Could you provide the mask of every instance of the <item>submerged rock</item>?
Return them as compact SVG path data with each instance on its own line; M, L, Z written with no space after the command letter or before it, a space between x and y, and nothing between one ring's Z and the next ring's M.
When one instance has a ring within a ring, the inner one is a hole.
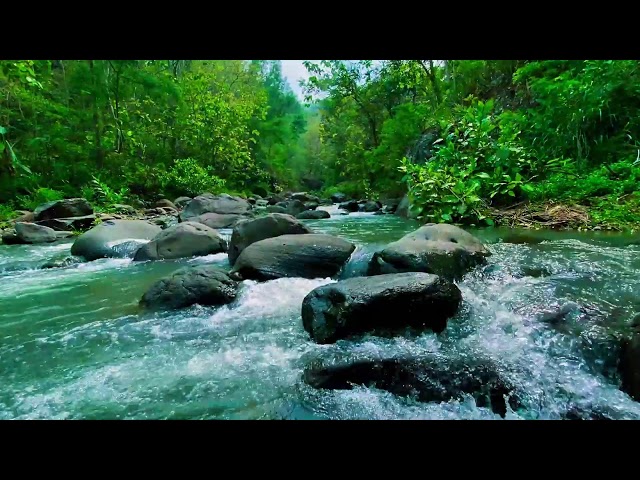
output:
M94 213L93 208L87 200L83 198L72 198L45 203L37 207L34 212L36 220L45 220L55 218L62 218L86 216Z
M323 210L306 210L296 215L296 218L301 219L321 219L330 218L331 216L327 211Z
M61 258L52 259L44 263L41 267L42 269L61 268L69 267L70 266L79 264L83 261L80 258L72 256L65 256Z
M232 234L229 245L229 261L232 266L245 248L258 241L282 235L290 235L312 233L311 229L290 215L278 213L273 213L259 218L241 221L235 225Z
M239 283L231 278L226 272L219 267L212 265L199 265L186 267L176 271L171 276L161 279L150 287L139 302L141 307L148 309L157 309L161 308L172 309L184 308L194 304L216 306L230 303L236 298Z
M253 243L244 249L236 261L231 274L242 279L269 280L285 277L316 278L324 278L336 275L355 249L355 245L345 240L331 235L319 234L302 234L292 235L288 234L266 239Z
M383 249L375 253L372 259L369 271L370 275L410 271L432 273L446 278L457 279L476 266L486 262L486 258L490 254L481 241L469 233L456 226L448 224L428 224L406 235L399 240L388 245Z
M200 223L192 222L183 222L162 231L149 242L142 246L135 254L134 261L169 259L197 256L203 256L226 251L226 242L218 232Z
M465 394L473 396L478 407L488 407L497 414L505 418L508 406L515 410L520 404L515 387L500 371L494 363L485 359L453 358L431 355L424 358L400 357L365 359L334 358L313 360L304 370L303 381L316 389L347 390L357 385L385 390L399 396L412 397L421 402L445 402L455 399L461 400Z
M18 222L15 225L16 234L19 240L23 243L28 243L32 244L37 243L50 243L56 241L58 238L55 231L50 228L32 223Z
M79 236L71 247L71 254L83 257L89 261L107 257L120 258L131 255L136 251L129 248L124 248L123 244L139 246L141 241L151 240L162 231L158 226L142 220L107 220Z
M373 277L355 277L319 287L310 292L305 298L302 304L302 319L304 328L317 343L331 343L351 335L388 329L413 328L429 328L437 332L443 331L446 327L447 322L458 310L462 297L459 288L449 281L432 274L420 273L383 274Z

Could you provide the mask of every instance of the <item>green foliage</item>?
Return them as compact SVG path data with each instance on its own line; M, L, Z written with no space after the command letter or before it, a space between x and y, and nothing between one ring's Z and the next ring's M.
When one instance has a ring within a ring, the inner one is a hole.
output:
M194 158L177 159L174 164L169 170L165 178L164 189L175 196L189 196L194 197L203 193L220 193L225 188L225 181L217 176L213 175L211 167L205 168L201 167Z
M126 204L129 194L129 189L126 187L121 187L118 191L110 187L107 183L96 176L93 176L90 184L83 193L87 194L86 198L91 200L101 205L107 206L109 207L115 204Z
M24 209L32 211L42 204L63 199L64 195L62 192L48 188L39 188L30 195L23 195L17 197L18 204Z

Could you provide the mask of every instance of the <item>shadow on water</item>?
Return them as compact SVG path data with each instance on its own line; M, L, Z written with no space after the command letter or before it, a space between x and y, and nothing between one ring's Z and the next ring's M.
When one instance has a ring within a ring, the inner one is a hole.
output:
M422 403L364 386L342 391L316 390L299 381L309 355L344 354L355 359L396 355L489 358L519 392L521 407L507 412L506 418L570 418L575 416L640 419L640 405L620 390L615 368L618 341L634 312L640 310L640 247L635 236L572 232L533 232L494 228L473 231L488 243L492 254L487 265L469 274L459 284L464 300L462 308L442 335L426 332L391 338L366 336L330 345L315 345L302 328L300 314L302 299L313 289L334 280L282 279L261 283L245 281L235 303L219 308L197 306L174 312L140 313L136 302L154 281L186 265L202 262L229 265L224 253L190 260L133 263L128 259L107 259L45 270L38 268L49 259L69 254L70 244L0 247L0 372L0 418L128 418L323 419L327 418L406 419L499 419L498 415L466 396L438 403ZM358 245L341 277L363 275L373 251L415 229L417 224L394 216L359 213L306 222L319 232L338 235Z

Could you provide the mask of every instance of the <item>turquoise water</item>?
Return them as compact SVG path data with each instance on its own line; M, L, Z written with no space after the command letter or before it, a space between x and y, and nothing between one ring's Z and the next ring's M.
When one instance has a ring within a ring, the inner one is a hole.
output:
M200 262L228 265L224 253L189 260L135 263L125 259L106 259L57 269L39 270L45 261L69 254L70 242L43 246L0 246L0 419L320 419L324 418L405 419L498 419L490 410L476 407L472 398L436 404L421 404L373 389L359 387L349 391L315 391L299 381L308 356L343 350L354 356L376 353L427 355L481 355L493 358L504 372L524 393L522 410L508 412L507 418L559 418L569 406L606 411L611 418L640 418L640 405L618 389L615 362L618 336L625 333L633 313L640 310L640 246L632 243L638 238L616 235L520 231L494 229L473 231L488 242L493 254L488 265L467 275L459 284L464 296L464 306L441 337L432 333L391 339L371 337L322 346L310 342L301 324L300 307L305 294L331 279L283 279L262 283L244 281L238 301L221 309L197 306L177 312L141 313L136 302L153 282L185 265ZM391 215L356 214L308 222L317 231L339 235L359 245L344 275L358 274L372 251L416 228L417 224ZM572 300L582 308L559 328L537 320L540 312L552 310Z

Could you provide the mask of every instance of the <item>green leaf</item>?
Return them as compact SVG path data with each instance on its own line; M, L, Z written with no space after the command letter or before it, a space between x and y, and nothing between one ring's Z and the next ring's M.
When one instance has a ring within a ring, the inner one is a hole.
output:
M5 127L1 126L0 127L0 135L5 135L7 131Z
M476 176L480 178L487 179L491 178L490 175L485 172L481 172L476 175Z
M133 134L133 132L131 131L127 131L127 136L131 137Z
M494 226L494 222L493 220L489 218L485 218L484 220L486 224L490 226Z
M5 149L5 145L4 143L0 143L0 153L2 153Z
M514 197L515 197L515 194L513 190L509 190L508 193L509 196Z
M443 213L441 216L442 219L451 223L452 219L451 215L447 213Z

